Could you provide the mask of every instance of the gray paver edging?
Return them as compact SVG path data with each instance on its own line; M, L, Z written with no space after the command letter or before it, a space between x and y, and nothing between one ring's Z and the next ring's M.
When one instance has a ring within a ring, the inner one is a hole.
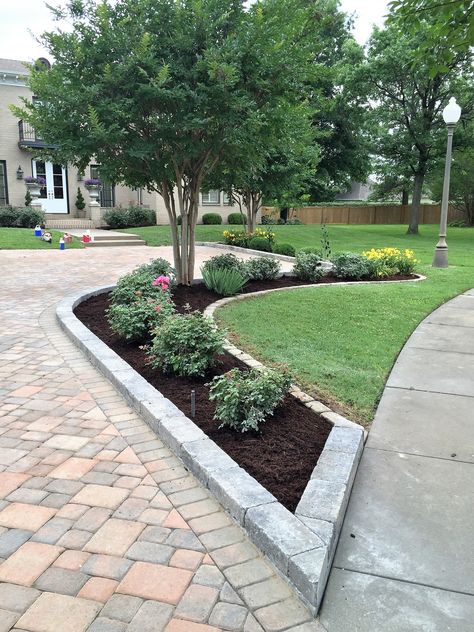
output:
M333 426L325 446L294 514L281 505L274 496L244 470L208 437L169 400L160 393L84 325L73 313L75 307L88 298L111 290L115 285L107 285L80 292L61 300L55 312L60 326L85 354L91 362L109 379L128 402L183 461L186 466L213 493L216 498L244 528L251 539L289 581L315 614L321 602L354 478L363 449L364 428L334 412L296 387L292 387L292 394L299 399L309 408L325 417ZM228 342L225 349L250 366L264 366ZM208 307L206 312L209 316L220 306L232 300L239 300L242 296L221 300ZM269 292L264 291L243 295L248 297ZM297 286L289 289L300 289L308 286Z

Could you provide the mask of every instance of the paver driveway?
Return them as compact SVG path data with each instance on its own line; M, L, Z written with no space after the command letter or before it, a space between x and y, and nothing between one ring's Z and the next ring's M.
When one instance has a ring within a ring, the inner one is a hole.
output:
M155 256L172 256L170 248L47 251L0 251L0 632L23 629L32 632L148 632L213 632L221 630L314 632L320 628L286 584L260 556L245 535L109 384L59 330L53 308L63 296L76 290L115 281L122 274ZM200 249L197 263L217 251Z

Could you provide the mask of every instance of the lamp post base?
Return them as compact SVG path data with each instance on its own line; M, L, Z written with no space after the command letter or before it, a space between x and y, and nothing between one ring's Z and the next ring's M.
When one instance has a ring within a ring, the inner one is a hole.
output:
M439 268L448 268L448 250L447 246L443 247L439 247L437 246L435 250L434 256L432 264L432 267Z

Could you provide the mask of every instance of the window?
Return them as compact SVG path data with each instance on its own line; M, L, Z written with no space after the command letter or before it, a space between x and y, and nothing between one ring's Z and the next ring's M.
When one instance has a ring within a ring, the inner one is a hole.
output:
M100 178L100 165L91 165L90 170L90 177L96 179L101 179L101 185L99 198L100 206L108 208L115 206L115 193L113 184L104 180Z
M46 167L46 163L43 161L36 161L36 177L40 177L47 181ZM46 185L40 188L40 198L43 199L47 199L47 187Z
M205 205L220 205L220 191L218 190L211 190L206 192L202 191L202 204Z
M4 206L8 204L7 176L6 171L6 161L0 161L0 206Z
M227 206L233 206L233 200L230 194L229 193L224 191L223 194L223 204Z

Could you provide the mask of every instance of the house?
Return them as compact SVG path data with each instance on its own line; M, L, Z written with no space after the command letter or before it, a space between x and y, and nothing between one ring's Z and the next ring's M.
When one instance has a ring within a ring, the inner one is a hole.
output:
M88 208L89 195L84 186L84 179L100 177L100 165L91 163L84 173L80 173L74 166L56 164L33 159L32 150L46 146L44 142L37 136L34 129L24 121L18 121L9 108L10 104L21 105L21 98L34 100L34 96L28 87L26 81L28 73L25 62L0 58L0 205L25 206L26 188L23 179L27 176L42 176L46 181L46 186L42 188L40 200L48 221L58 227L63 228L92 226ZM168 224L168 215L162 198L158 194L111 183L103 182L100 193L101 216L109 207L126 207L130 205L143 205L156 211L157 224ZM229 203L226 194L220 190L201 192L198 221L202 221L202 214L209 212L217 212L222 216L224 224L229 213L235 210ZM87 207L80 212L75 205L78 189L82 192ZM48 65L47 59L41 62Z
M352 181L349 190L342 193L336 195L335 199L339 201L366 201L372 192L374 183L370 178L366 183Z

